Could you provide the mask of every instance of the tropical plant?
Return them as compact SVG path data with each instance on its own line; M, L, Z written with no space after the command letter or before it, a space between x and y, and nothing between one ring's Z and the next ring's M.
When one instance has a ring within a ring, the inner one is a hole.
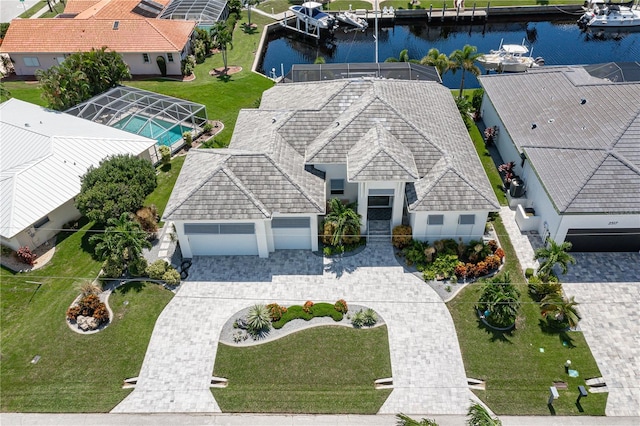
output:
M31 251L29 247L28 246L24 246L19 248L16 252L16 254L20 262L24 263L28 265L34 265L37 255Z
M470 113L472 109L471 104L466 97L462 96L463 97L457 97L455 100L456 105L465 125L467 129L470 129L472 124Z
M398 58L392 57L385 59L385 62L410 62L410 58L408 53L408 49L403 49L400 53Z
M320 56L317 56L315 60L314 59L314 64L325 64L326 62L325 58Z
M423 418L419 421L416 420L402 413L396 414L397 421L396 424L398 426L438 426L435 420Z
M543 259L537 272L552 274L553 270L556 265L560 267L562 274L566 274L568 270L568 265L576 263L576 259L567 252L572 248L572 243L566 241L559 244L550 238L547 241L548 245L535 250L534 255L534 260Z
M314 305L315 304L311 301L306 301L303 306L303 310L307 313L310 313L311 309Z
M124 262L122 258L118 256L109 256L103 263L102 267L102 271L104 276L110 278L117 278L121 277L124 271L125 267Z
M392 245L397 248L401 249L407 246L411 242L412 238L412 227L405 225L398 225L393 228L392 233Z
M201 52L202 58L198 58L198 53L194 46L194 52L196 55L196 62L201 63L200 59L204 60L205 57L209 55L213 47L213 40L210 32L204 29L196 28L195 32L196 40L201 43Z
M95 254L102 260L113 256L122 260L125 264L140 257L144 248L151 248L151 244L146 238L146 234L142 229L139 223L131 219L131 213L122 213L118 219L111 218L107 221L108 225L103 233L99 233L94 235L89 238L89 242L95 244Z
M223 74L226 74L228 67L228 61L227 50L233 49L232 38L232 31L228 28L226 23L222 21L219 21L214 24L210 31L213 42L214 47L220 50L222 56L224 67Z
M477 60L482 54L477 53L477 49L475 46L465 45L463 49L459 49L452 52L449 58L451 62L449 68L454 74L458 69L462 69L461 83L458 97L463 97L465 74L468 71L476 76L480 75L481 71L475 64Z
M417 240L411 240L411 242L403 249L403 253L407 261L407 264L412 265L414 264L419 265L424 264L426 261L425 248L428 243Z
M434 66L437 70L441 78L450 68L451 64L450 59L446 54L442 53L436 48L431 48L424 57L420 60L420 64L425 65Z
M205 134L210 135L213 129L213 125L209 122L207 122L203 127L202 129Z
M581 318L576 308L578 304L575 300L573 296L569 299L558 293L548 295L543 299L542 299L540 307L542 316L546 318L550 316L556 321L561 324L567 323L571 328L575 328L578 324Z
M241 0L231 0L228 2L229 8L229 12L230 14L234 14L238 20L240 17L242 8L242 4Z
M105 224L109 218L119 218L124 212L134 212L141 208L147 195L155 189L157 184L156 172L150 161L131 155L115 155L101 161L98 167L91 166L81 179L82 185L79 193L76 197L76 206L80 212L88 218L100 224Z
M339 300L335 302L334 306L335 310L343 314L348 312L348 306L345 300L343 299L339 299Z
M148 267L148 262L143 256L139 256L138 258L133 260L129 262L128 266L129 274L134 277L140 277L144 275L147 267Z
M247 331L254 339L268 332L271 328L271 319L269 311L265 305L257 304L250 308L246 318L247 324Z
M273 303L266 306L269 312L271 319L272 322L277 321L279 321L284 313L287 312L287 308L279 305L277 303Z
M507 327L513 324L517 316L520 305L520 292L514 285L510 283L510 277L506 273L495 277L488 283L484 285L483 291L478 302L478 308L484 315L486 321L492 325L499 327Z
M81 293L83 297L87 296L91 294L95 295L99 295L102 291L102 288L99 286L90 281L86 281L80 286Z
M529 280L528 286L529 292L531 296L535 301L539 302L543 299L549 295L558 294L562 294L562 285L558 282L554 282L544 281L538 276L532 276Z
M188 76L192 75L196 65L196 59L194 55L189 55L181 61L181 72L183 76Z
M352 317L351 320L351 324L356 328L361 328L364 324L365 319L364 314L362 310L358 310Z
M376 312L372 309L371 308L367 308L363 313L363 325L368 327L372 327L376 324L378 320Z
M338 198L332 198L329 203L329 212L324 219L324 223L329 225L331 232L331 239L330 244L335 246L353 243L359 239L360 235L360 230L361 216L355 211L355 203L345 205Z
M50 108L57 110L65 110L111 88L117 86L121 81L131 77L128 67L120 54L112 50L107 51L107 46L99 49L92 49L87 52L78 52L67 56L62 64L53 66L46 70L37 70L36 74L42 89L42 96Z
M179 284L181 279L180 274L175 268L171 267L162 275L162 280L165 281L166 285L171 286L175 286Z
M501 426L502 422L497 418L493 418L489 413L485 407L478 403L474 402L469 408L467 414L467 425L472 426Z

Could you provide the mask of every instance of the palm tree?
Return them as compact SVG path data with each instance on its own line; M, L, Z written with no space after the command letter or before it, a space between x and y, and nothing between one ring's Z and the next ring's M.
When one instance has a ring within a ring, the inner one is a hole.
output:
M137 259L142 253L143 248L151 248L151 244L147 239L147 234L142 229L139 223L131 219L130 214L125 212L118 218L109 218L104 233L93 235L89 240L92 243L96 243L95 251L101 260L114 256L127 262Z
M426 55L420 60L420 64L425 65L434 66L437 70L441 78L450 68L451 64L449 59L446 54L442 53L436 48L431 48Z
M332 227L331 244L334 245L343 245L344 240L351 236L359 235L360 233L361 216L355 211L355 203L346 205L336 198L330 199L329 208L329 212L326 216L324 222Z
M538 274L552 274L556 264L560 266L562 274L566 274L568 270L568 264L576 264L576 259L567 252L572 248L572 243L566 241L560 244L556 243L553 239L548 239L549 246L537 249L534 254L534 260L543 259L538 270Z
M501 426L502 422L497 418L492 418L488 411L487 411L485 407L478 403L474 403L468 408L467 418L467 425L472 426Z
M402 413L398 413L400 414L396 414L397 421L396 425L399 426L439 426L434 420L430 419L423 418L419 421L416 420Z
M480 75L481 71L475 64L476 61L482 54L477 53L477 49L475 46L465 45L462 50L456 50L452 52L449 58L451 62L449 69L454 73L459 69L462 69L462 74L459 97L462 97L464 86L465 72L468 71L472 73L476 76Z
M575 300L573 296L569 299L558 294L548 294L541 302L540 308L542 316L546 318L548 315L552 315L555 320L561 323L568 323L571 328L575 328L578 324L581 318L576 308L578 304Z
M409 49L405 49L400 52L400 53L398 58L392 57L387 58L384 62L409 62L411 61L409 57L408 50Z
M210 30L213 41L213 46L221 51L224 67L223 74L226 74L228 67L228 59L227 50L233 49L232 38L232 34L224 21L218 21Z

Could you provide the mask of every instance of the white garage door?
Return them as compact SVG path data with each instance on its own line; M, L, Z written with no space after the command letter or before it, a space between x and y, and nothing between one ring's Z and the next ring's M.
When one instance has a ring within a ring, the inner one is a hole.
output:
M311 249L311 239L310 218L305 217L299 218L274 218L271 224L274 241L274 246L276 250L283 249Z
M253 223L224 223L222 224L184 224L185 234L187 235L193 256L232 255L258 255L258 249L255 231L255 227Z

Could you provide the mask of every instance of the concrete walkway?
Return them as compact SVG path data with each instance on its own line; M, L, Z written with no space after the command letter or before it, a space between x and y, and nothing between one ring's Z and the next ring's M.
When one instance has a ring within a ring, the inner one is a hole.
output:
M268 260L251 257L207 257L195 258L189 277L158 319L143 364L136 389L114 409L114 413L220 412L209 388L220 331L225 322L237 312L255 303L300 304L307 300L332 301L343 297L347 302L372 307L383 317L388 327L394 390L379 411L387 414L421 412L436 414L464 414L473 395L468 389L461 355L452 319L444 303L431 288L398 265L389 244L372 244L356 256L338 259L324 259L304 251L282 251L274 253Z

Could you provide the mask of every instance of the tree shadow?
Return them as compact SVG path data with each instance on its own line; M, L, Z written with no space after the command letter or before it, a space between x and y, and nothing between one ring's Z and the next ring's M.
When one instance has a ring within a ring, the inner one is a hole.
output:
M250 25L247 23L243 23L242 26L242 30L245 34L252 35L257 33L258 32L258 28L256 24L252 24Z
M72 221L62 227L64 230L57 235L56 244L57 245L61 243L71 236L80 229L81 229L89 223L89 220L84 216L76 221Z
M549 0L536 0L536 4L543 5L547 5L549 4Z
M229 75L225 73L226 74L222 74L216 77L219 81L226 83L227 83L230 81L232 81L232 77Z
M326 272L335 274L336 278L341 278L344 273L350 273L354 272L357 268L352 262L348 262L341 256L337 256L329 259L329 263L324 266L324 271Z
M130 292L130 291L134 291L137 293L141 292L145 285L145 281L130 281L114 290L116 292L122 295L124 295Z
M93 260L100 261L100 258L96 255L95 250L95 245L89 241L90 237L100 232L104 231L104 225L94 223L92 227L84 232L81 241L81 249L86 252L90 254Z
M498 341L506 343L513 344L511 339L513 336L513 330L507 331L495 330L483 323L481 319L477 318L477 328L485 331L490 337L489 341L494 342ZM478 316L474 308L474 315Z
M170 171L172 167L171 168L171 163L167 163L169 164L163 164L160 168L161 171L166 173Z
M538 324L542 332L547 335L557 335L562 346L569 348L575 348L574 340L569 334L569 328L568 324L562 323L552 319L539 319Z

